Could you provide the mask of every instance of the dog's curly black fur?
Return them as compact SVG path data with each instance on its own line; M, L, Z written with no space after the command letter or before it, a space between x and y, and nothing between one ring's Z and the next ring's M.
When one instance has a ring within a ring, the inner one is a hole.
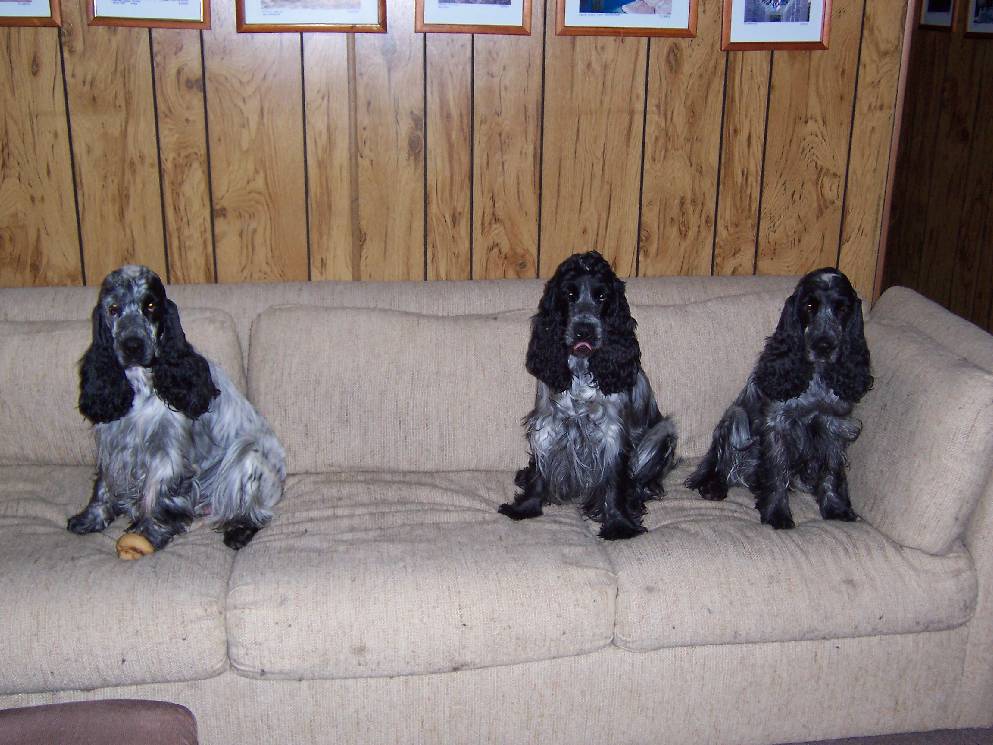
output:
M525 420L530 448L530 463L516 474L515 483L520 488L513 503L500 506L500 512L516 520L541 515L543 504L579 500L586 515L603 523L599 535L606 539L627 538L642 532L641 518L646 500L661 493L663 476L673 465L677 438L673 422L660 414L652 389L641 368L641 354L623 284L599 252L574 255L562 263L545 287L537 315L533 317L525 367L538 380L535 407Z
M741 393L717 425L708 454L685 483L708 499L725 499L729 485L746 486L753 492L762 522L777 528L791 528L794 524L788 501L789 490L796 488L814 493L824 519L855 520L845 475L847 446L858 437L862 424L850 416L854 406L871 387L870 356L864 337L861 304L846 275L832 268L823 268L805 275L784 305L775 333L768 338L754 370Z

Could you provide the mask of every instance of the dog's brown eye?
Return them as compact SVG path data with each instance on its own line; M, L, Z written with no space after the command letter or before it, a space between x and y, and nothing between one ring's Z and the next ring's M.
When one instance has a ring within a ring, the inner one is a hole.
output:
M108 312L111 316L115 316L115 317L119 314L120 310L119 306L116 304L111 304L108 308Z
M578 294L576 288L570 286L567 291L568 298L573 301L577 300Z
M805 302L805 310L809 313L814 313L817 307L815 302L811 301Z
M153 312L156 308L156 303L152 301L150 301L146 303L145 307L148 312Z
M599 290L594 293L594 299L598 302L603 302L605 298L605 293L603 290Z

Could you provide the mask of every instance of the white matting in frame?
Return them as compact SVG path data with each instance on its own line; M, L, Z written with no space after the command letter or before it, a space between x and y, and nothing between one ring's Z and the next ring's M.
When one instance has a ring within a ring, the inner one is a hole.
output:
M831 0L724 0L724 32L722 36L722 49L783 48L827 49L830 22Z
M696 0L558 0L557 21L557 33L565 35L648 35L693 37L696 32Z
M238 31L255 31L330 30L385 31L385 0L238 0Z
M956 0L922 0L921 6L920 25L926 28L949 30L953 27L954 23Z
M0 26L60 26L60 21L58 0L7 0L1 0L0 5Z
M91 0L88 4L88 18L90 25L152 26L208 28L210 20L208 0Z
M969 0L966 23L965 34L970 37L974 36L989 37L993 36L993 0Z
M530 2L526 0L500 0L465 2L438 0L418 0L417 5L416 31L438 31L529 34L530 30Z

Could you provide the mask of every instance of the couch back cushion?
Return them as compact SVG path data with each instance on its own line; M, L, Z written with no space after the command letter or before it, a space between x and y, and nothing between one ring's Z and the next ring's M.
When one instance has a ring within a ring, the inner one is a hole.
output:
M534 404L535 381L523 367L532 311L470 316L433 316L382 310L289 306L267 310L255 321L250 348L249 392L286 447L288 470L293 473L315 473L350 469L416 471L475 470L511 470L527 463L527 448L521 421ZM680 455L699 456L706 450L713 427L742 386L768 334L774 330L785 294L776 291L675 306L642 306L633 308L643 355L643 365L664 413L673 414L680 431Z
M91 342L91 322L87 320L70 321L0 322L0 465L86 465L95 463L95 447L90 425L78 411L79 379L78 363ZM182 322L189 341L200 351L222 366L237 387L245 390L245 378L240 347L232 319L225 312L213 310L192 310L182 312Z
M865 326L876 384L854 411L863 422L862 434L849 450L851 465L849 476L853 505L858 513L898 543L934 554L946 553L960 537L990 475L993 458L993 375L904 324L873 320Z

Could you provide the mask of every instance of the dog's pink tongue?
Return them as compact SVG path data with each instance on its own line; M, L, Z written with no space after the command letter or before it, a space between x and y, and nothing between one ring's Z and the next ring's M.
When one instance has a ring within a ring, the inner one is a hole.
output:
M573 345L572 350L572 354L576 356L585 357L591 354L593 350L591 344L584 341L580 341Z

